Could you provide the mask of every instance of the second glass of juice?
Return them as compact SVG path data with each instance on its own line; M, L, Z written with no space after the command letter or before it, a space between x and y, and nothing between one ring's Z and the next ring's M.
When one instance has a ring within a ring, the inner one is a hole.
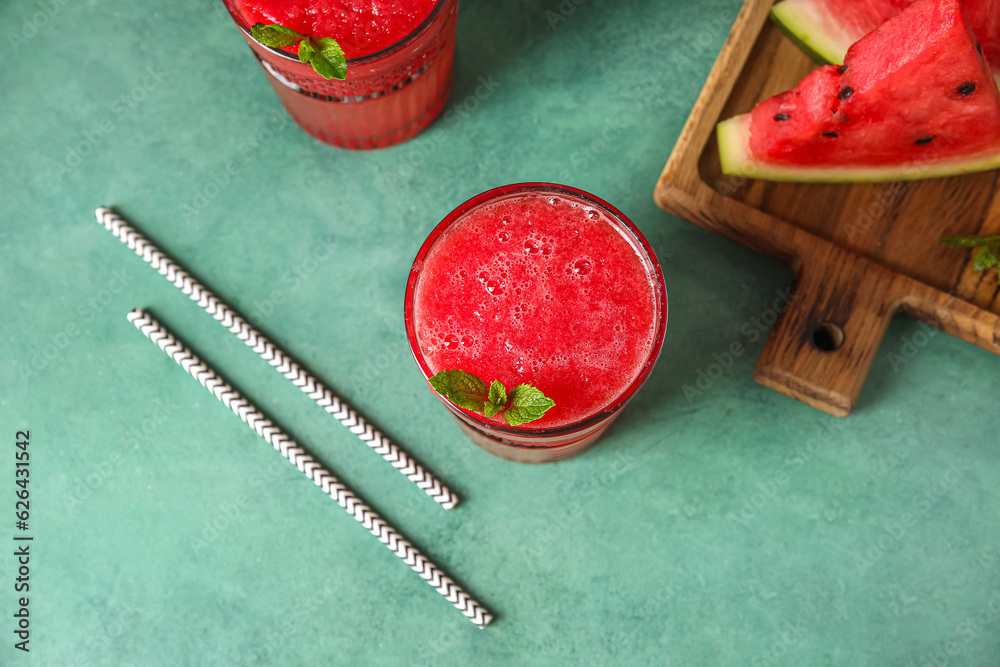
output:
M303 0L297 4L286 0L223 0L286 110L296 123L315 138L341 148L363 150L387 147L410 139L428 126L441 111L451 90L458 0L425 0L413 3L415 14L400 9L387 0L360 2L353 0L327 0L309 9L310 2ZM292 29L324 32L313 37L333 37L339 41L348 59L346 80L325 79L288 49L269 48L252 39L251 26L257 21L268 24L283 20ZM304 28L300 23L308 24L318 15L332 27ZM270 18L287 14L292 18Z
M575 188L547 183L526 183L495 188L462 204L436 227L420 249L410 273L405 298L405 319L410 348L425 379L443 370L458 369L479 376L487 385L497 379L509 389L521 383L533 385L556 403L540 419L513 428L499 415L492 418L459 407L439 396L472 441L497 456L524 463L550 462L577 455L598 439L648 378L662 348L667 322L667 297L661 269L645 238L623 214L603 200Z

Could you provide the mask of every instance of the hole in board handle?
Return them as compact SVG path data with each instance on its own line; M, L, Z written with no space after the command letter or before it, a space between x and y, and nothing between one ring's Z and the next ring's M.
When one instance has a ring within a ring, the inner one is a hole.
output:
M813 345L819 350L825 352L831 352L835 351L841 347L844 341L845 335L841 327L828 321L817 326L814 330L812 336Z

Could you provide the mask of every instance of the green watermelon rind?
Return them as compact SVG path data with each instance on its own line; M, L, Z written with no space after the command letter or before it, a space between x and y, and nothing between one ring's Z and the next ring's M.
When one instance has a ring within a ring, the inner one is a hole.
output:
M774 5L770 12L770 18L779 30L805 54L819 64L841 65L847 49L844 45L830 38L817 29L815 23L802 9L798 4L785 0Z
M818 64L842 64L842 53L840 57L840 62L837 62L838 45L826 41L825 36L815 30L808 18L794 4L787 2L779 2L773 6L770 12L770 18L779 30L805 54Z
M1000 145L989 151L970 156L962 156L932 163L909 162L899 165L872 167L836 166L791 166L768 164L754 159L751 155L749 143L751 114L742 114L721 122L717 126L717 136L722 172L727 175L774 181L840 183L862 182L909 181L952 176L1000 168Z

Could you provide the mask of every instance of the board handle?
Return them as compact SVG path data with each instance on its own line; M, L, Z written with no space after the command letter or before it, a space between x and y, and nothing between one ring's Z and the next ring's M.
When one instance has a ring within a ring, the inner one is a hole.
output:
M775 323L753 375L755 381L838 417L846 417L853 409L893 314L900 304L894 275L853 254L825 244L817 256L801 258L799 274L784 310Z

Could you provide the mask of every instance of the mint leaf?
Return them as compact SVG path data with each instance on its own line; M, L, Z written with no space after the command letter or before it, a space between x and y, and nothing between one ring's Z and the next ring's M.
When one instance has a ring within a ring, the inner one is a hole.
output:
M509 397L510 405L503 415L506 422L513 427L538 419L549 409L555 405L554 401L546 396L538 389L530 385L520 384L513 388Z
M499 406L493 403L487 402L484 406L483 414L487 417L493 417L503 409L503 406Z
M489 401L502 406L507 402L507 393L502 383L494 379L489 389Z
M458 407L483 414L490 419L504 410L503 417L510 426L516 426L536 420L556 404L539 390L531 385L524 384L516 385L509 394L500 381L494 380L488 388L479 377L458 369L443 370L431 377L428 381L432 388Z
M299 45L298 57L301 62L311 64L314 70L326 79L334 78L342 80L346 78L347 65L345 56L336 41L331 38L324 38L316 40L307 37Z
M337 41L328 37L315 40L316 51L310 61L315 71L327 79L334 78L341 80L346 79L347 67L346 56Z
M1000 265L1000 235L995 236L975 237L963 237L959 236L940 239L940 242L959 247L980 248L974 258L974 271L981 271Z
M955 237L940 238L940 242L959 247L979 247L986 246L991 244L1000 243L1000 236L974 237L955 236Z
M341 80L346 79L347 67L346 56L336 40L330 37L316 38L301 34L294 30L276 24L268 25L257 23L250 30L254 39L265 46L277 48L299 45L298 56L300 62L311 64L314 70L326 79L335 78Z
M306 36L294 30L276 24L268 25L257 23L251 29L252 37L260 43L266 46L274 48L279 48L291 46L297 44L307 37Z
M1000 265L1000 244L995 245L990 245L982 247L977 253L974 259L974 270L980 271Z
M488 400L484 407L484 414L488 417L493 417L502 410L506 406L507 398L507 394L503 384L496 380L494 380L489 389Z
M482 413L488 398L488 390L484 382L476 376L460 370L454 369L439 372L427 380L433 388L458 407Z
M301 63L309 63L315 50L311 39L305 38L299 43L298 56Z

